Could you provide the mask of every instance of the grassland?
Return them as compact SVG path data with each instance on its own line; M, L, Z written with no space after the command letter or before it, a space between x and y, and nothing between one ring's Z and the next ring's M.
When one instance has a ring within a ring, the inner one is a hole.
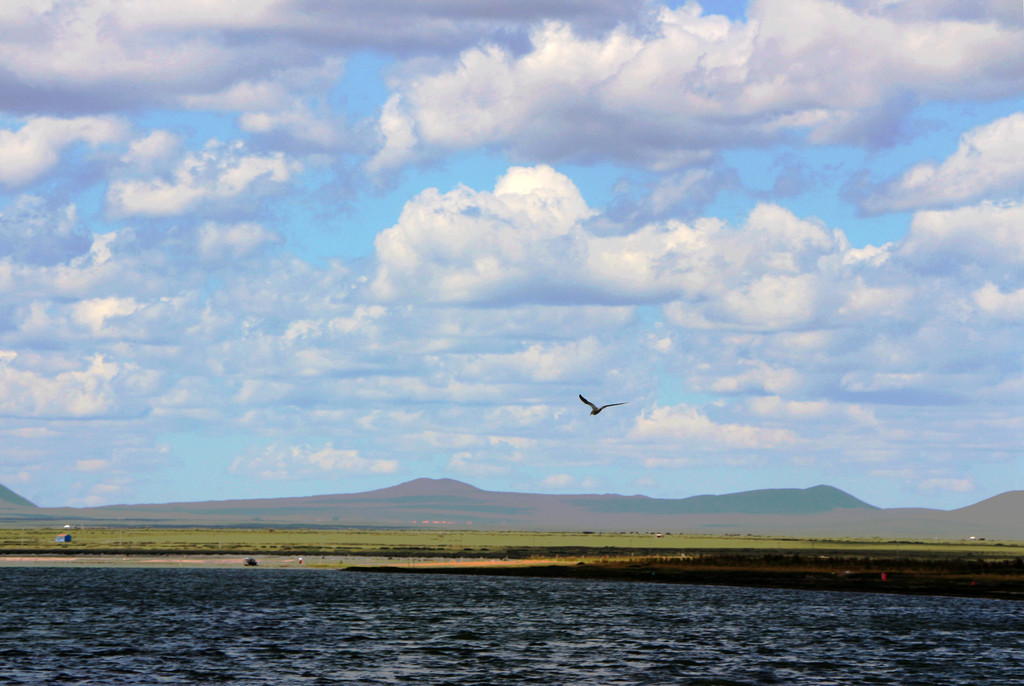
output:
M352 555L403 557L497 558L527 559L557 556L585 558L717 554L760 555L778 553L818 556L942 559L965 558L994 560L1024 557L1024 542L970 541L907 541L872 539L816 539L757 536L730 536L630 533L559 533L352 529L330 530L202 528L178 529L150 528L99 528L47 529L0 529L0 554L151 554ZM71 534L71 542L55 542L56 535Z

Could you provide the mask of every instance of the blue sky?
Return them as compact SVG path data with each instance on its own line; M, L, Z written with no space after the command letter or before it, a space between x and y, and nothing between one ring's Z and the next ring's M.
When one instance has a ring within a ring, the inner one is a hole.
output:
M789 2L392 2L179 2L158 11L142 0L32 1L0 7L0 482L41 505L86 505L302 495L370 490L419 477L453 477L490 490L644 494L663 498L828 483L877 505L956 508L1024 485L1024 166L1024 9L1017 0L967 3L800 0ZM590 418L579 393L599 403L629 402Z

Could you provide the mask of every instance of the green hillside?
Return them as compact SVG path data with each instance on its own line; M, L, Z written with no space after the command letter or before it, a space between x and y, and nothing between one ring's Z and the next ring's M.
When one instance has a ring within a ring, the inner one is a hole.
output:
M10 505L26 507L36 507L35 504L14 492L1 484L0 485L0 506Z
M805 489L765 489L721 495L701 495L678 500L649 498L642 496L584 501L580 499L577 503L597 512L623 514L627 513L669 515L694 514L720 514L725 513L794 515L826 512L841 508L878 509L834 487L821 485Z

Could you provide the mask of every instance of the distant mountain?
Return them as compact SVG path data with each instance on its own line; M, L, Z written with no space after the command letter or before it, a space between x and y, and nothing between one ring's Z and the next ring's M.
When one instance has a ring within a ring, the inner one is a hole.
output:
M361 493L286 498L108 506L89 508L43 508L34 515L115 521L196 523L203 520L234 524L262 522L380 526L444 526L485 528L584 529L613 529L637 527L655 523L665 525L682 515L748 514L761 515L794 515L829 512L838 509L877 509L833 487L821 486L805 489L769 489L722 495L702 495L679 500L617 495L557 495L486 491L456 480L421 478L390 487Z
M1007 492L954 511L959 514L983 522L996 522L1016 519L1020 520L1024 514L1024 490L1016 490Z
M398 485L354 495L376 496L387 497L466 495L478 496L488 492L460 481L448 478L433 479L429 478L418 478Z
M765 489L722 495L707 495L695 496L679 500L650 498L642 496L608 498L602 497L592 500L579 499L579 503L594 511L609 513L634 513L668 515L675 514L716 514L731 513L754 514L806 514L831 511L837 509L879 509L831 486L821 485L805 489Z
M0 484L0 506L14 506L35 508L36 507L33 503L6 487Z
M662 499L643 496L542 494L488 491L454 480L423 478L368 492L301 497L111 506L84 508L36 508L30 504L0 506L0 522L71 523L94 525L199 526L284 526L365 527L561 531L640 531L773 534L817 536L944 538L986 537L990 539L1024 540L1024 491L1010 492L955 511L920 509L880 509L834 487L822 485L804 489L765 489L719 495L702 495L679 499Z

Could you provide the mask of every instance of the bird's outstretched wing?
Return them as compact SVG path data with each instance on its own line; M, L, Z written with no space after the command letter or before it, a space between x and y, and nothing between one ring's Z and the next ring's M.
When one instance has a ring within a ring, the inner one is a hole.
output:
M601 412L604 408L611 407L620 405L629 404L627 402L607 404L599 407L589 401L580 394L579 397L582 402L588 405L591 409L591 415L595 415Z

